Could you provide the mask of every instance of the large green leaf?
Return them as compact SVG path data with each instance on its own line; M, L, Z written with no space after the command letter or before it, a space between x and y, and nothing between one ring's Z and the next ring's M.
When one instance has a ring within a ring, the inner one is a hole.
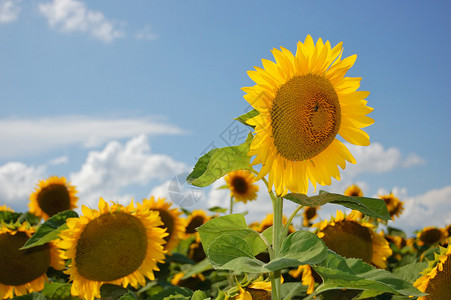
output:
M250 119L260 114L259 113L257 110L256 110L254 109L234 119L236 120L247 126L254 128L255 126L250 125L246 122Z
M326 257L326 248L322 241L314 234L306 231L299 231L290 235L282 244L280 255L267 264L255 258L249 245L244 238L233 234L223 234L214 239L210 244L207 251L207 256L214 268L221 269L252 273L266 273L275 271L290 267L296 267L301 264L305 264L318 263Z
M53 282L51 283L47 283L41 293L45 296L50 299L57 300L79 300L80 298L72 296L70 290L71 292L71 284L67 283L57 282Z
M202 244L204 249L209 249L210 243L220 235L225 234L233 234L243 238L250 246L250 247L254 256L267 248L260 236L257 232L249 228L242 214L233 214L214 218L204 224L197 229L200 235Z
M193 171L187 177L186 181L191 184L200 187L208 186L218 179L230 172L237 170L250 170L250 158L247 154L249 151L251 141L253 137L250 132L244 143L240 145L213 149L199 159L195 166Z
M408 282L383 269L377 269L367 264L359 259L344 258L331 251L329 251L326 259L320 264L314 266L315 271L322 277L323 283L316 289L315 293L320 293L324 291L336 289L346 289L367 290L376 291L371 294L377 294L381 292L411 296L419 296L426 295L414 287Z
M57 239L59 234L62 230L67 229L66 219L71 218L77 218L78 214L74 211L68 210L59 213L51 217L38 228L36 232L25 244L21 249L26 249L42 245L47 243L53 240Z
M284 198L294 202L305 206L316 207L329 203L341 205L361 212L368 216L369 216L385 220L390 220L391 218L385 203L382 199L371 198L365 197L347 196L339 194L331 193L321 190L317 196L310 197L304 194L296 193L291 193L284 196Z

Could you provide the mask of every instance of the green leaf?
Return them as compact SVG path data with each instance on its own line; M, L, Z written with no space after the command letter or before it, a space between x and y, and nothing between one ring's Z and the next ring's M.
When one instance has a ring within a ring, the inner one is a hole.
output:
M428 263L425 261L421 262L416 262L409 264L396 268L393 270L393 274L399 277L400 278L410 282L415 282L418 278L422 276L420 273L421 272L428 267Z
M266 246L260 237L259 233L249 228L242 214L233 214L214 218L204 224L197 229L200 235L201 241L204 249L208 249L211 242L220 235L225 234L234 234L244 239L250 246L254 255L256 255L266 249Z
M228 211L228 209L226 208L224 208L217 206L213 207L208 209L208 210L215 213L224 213Z
M75 297L74 298L71 294L71 284L58 282L53 282L51 283L47 283L42 291L43 295L50 299L59 300L78 300L81 298Z
M253 136L250 132L245 142L240 145L213 149L199 159L194 168L191 174L188 175L186 181L191 184L200 187L205 187L232 171L239 170L250 170L250 156L247 156Z
M387 227L387 234L390 235L395 236L399 236L403 238L407 238L405 232L400 229L388 226Z
M385 220L390 220L391 218L385 203L382 199L364 197L348 196L326 192L321 190L317 196L310 197L304 194L292 193L285 195L284 198L301 205L315 207L321 206L327 203L338 204L361 212L368 216L369 216Z
M275 271L290 267L296 267L301 264L306 264L319 263L326 257L327 249L322 241L314 234L307 231L298 231L287 237L282 244L280 256L266 264L255 258L249 245L242 237L232 234L224 234L219 236L211 242L207 251L207 256L214 268L221 269L252 273L266 273Z
M198 290L194 292L191 298L191 300L207 300L212 298L206 296L205 292Z
M206 271L213 269L208 259L206 257L205 259L193 265L189 265L188 267L183 269L184 276L181 279L183 280L191 277L192 276L196 274L200 274Z
M234 119L236 120L247 126L254 128L255 126L250 125L246 122L250 119L260 114L259 113L257 110L256 110L254 109Z
M46 298L43 294L34 292L33 293L21 296L18 296L11 299L18 300L46 300L49 298Z
M319 265L313 266L315 270L323 279L323 283L316 289L315 293L320 293L327 290L340 289L370 290L378 292L384 292L409 296L421 296L426 294L419 291L408 282L383 269L377 269L367 264L360 259L348 258L343 258L330 250L325 260Z
M120 286L111 284L103 284L100 289L101 297L102 300L136 300L139 298L135 295L129 290Z
M51 217L38 228L36 232L25 244L21 249L21 250L43 245L49 242L58 238L59 233L63 230L68 228L66 224L66 219L71 218L77 218L78 214L74 211L68 210L59 213Z
M190 298L193 294L193 293L190 289L182 287L174 286L170 286L170 287L159 293L151 297L152 300L157 300L174 299L172 300L178 299L182 300L186 299L190 299Z
M19 223L22 223L26 221L32 225L36 225L39 224L40 220L40 218L33 214L29 212L26 212L22 214L18 220Z
M0 221L1 221L7 224L12 223L14 223L21 217L22 213L19 213L7 211L0 211Z

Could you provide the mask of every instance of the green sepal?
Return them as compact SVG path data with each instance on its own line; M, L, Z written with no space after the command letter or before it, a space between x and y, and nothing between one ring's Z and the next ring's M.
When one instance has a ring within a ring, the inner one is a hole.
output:
M252 118L260 114L259 113L257 110L256 110L254 109L234 119L236 120L243 124L252 128L256 127L248 124L247 121Z
M385 220L390 220L391 218L386 206L385 201L381 199L371 198L366 197L348 196L328 192L321 190L318 195L310 197L304 194L296 193L291 193L284 196L283 198L304 206L318 207L328 203L341 205L361 212L368 216L369 216Z
M66 219L71 218L77 218L78 214L74 211L68 210L59 213L51 217L41 225L29 240L25 244L21 249L21 250L43 245L53 240L57 239L60 232L68 228L66 224Z
M254 136L250 133L244 143L240 145L213 149L201 157L196 164L192 172L187 176L186 181L191 184L200 187L208 186L218 179L230 172L238 170L251 170L250 162L250 158L247 154L250 148L250 144Z

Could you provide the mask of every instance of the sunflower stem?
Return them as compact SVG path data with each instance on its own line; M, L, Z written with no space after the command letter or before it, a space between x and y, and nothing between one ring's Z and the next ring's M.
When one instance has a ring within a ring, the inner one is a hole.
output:
M276 259L279 255L280 250L283 239L284 238L282 234L283 226L282 220L283 214L283 198L279 196L273 198L273 246L274 256ZM275 299L279 300L281 295L280 296L281 284L281 274L280 270L273 272L274 281L272 279L272 299L275 300Z
M283 228L282 235L284 237L286 237L288 233L290 225L291 224L293 219L299 211L301 209L305 206L301 205L299 205L293 212L290 216L287 222Z
M232 195L230 198L230 203L229 214L230 216L233 212L234 198Z

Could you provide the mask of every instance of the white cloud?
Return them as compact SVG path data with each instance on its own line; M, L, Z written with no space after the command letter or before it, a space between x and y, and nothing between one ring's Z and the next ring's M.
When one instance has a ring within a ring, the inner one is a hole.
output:
M0 198L2 202L4 201L15 209L25 209L30 195L34 190L35 187L39 180L43 179L46 170L46 166L28 166L20 162L8 162L0 167ZM5 203L0 203L1 205Z
M69 163L67 162L69 161L67 156L60 156L62 157L58 157L49 161L49 164L52 165L57 165Z
M79 192L80 204L96 206L100 196L108 201L117 201L123 203L129 203L134 193L128 193L124 194L122 190L133 185L139 185L143 186L147 185L154 180L166 180L187 169L187 167L184 163L175 161L167 155L151 153L149 144L145 134L128 140L124 145L116 141L109 142L102 151L91 151L88 156L80 171L70 175L71 182L74 184Z
M17 3L20 1L8 0L1 0L0 3L0 23L9 23L13 22L17 20L21 10Z
M159 36L154 33L152 33L150 25L148 25L143 28L136 33L136 38L140 40L154 40L158 38L158 37Z
M15 158L26 155L39 153L43 153L52 149L75 145L82 145L86 147L100 146L107 141L113 139L127 138L141 134L153 135L164 134L183 134L183 130L173 125L167 124L158 120L151 120L150 118L120 119L98 119L79 116L62 116L60 117L55 117L35 119L0 119L0 139L6 146L0 153L0 159Z
M88 9L83 2L72 0L54 0L53 2L40 4L39 9L40 13L46 18L50 27L65 33L78 32L88 33L95 38L107 43L111 42L118 38L124 37L125 33L117 28L117 22L108 20L101 12Z

